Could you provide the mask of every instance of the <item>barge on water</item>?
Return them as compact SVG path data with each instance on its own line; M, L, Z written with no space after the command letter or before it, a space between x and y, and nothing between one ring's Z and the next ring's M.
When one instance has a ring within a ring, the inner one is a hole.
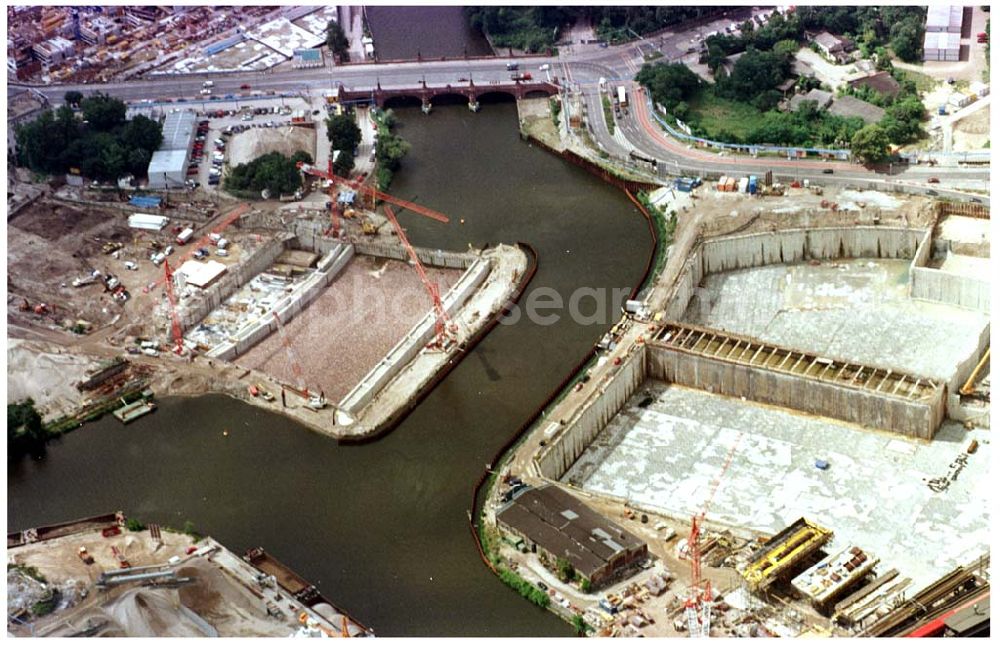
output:
M278 585L293 595L295 599L323 618L324 623L330 625L328 629L343 637L361 637L374 635L373 630L361 624L336 607L310 583L258 546L248 550L242 555L245 561L264 574L274 577Z
M128 424L136 419L152 412L156 409L156 404L151 400L152 392L148 389L143 391L140 399L130 404L126 404L120 408L114 410L113 415L123 423Z

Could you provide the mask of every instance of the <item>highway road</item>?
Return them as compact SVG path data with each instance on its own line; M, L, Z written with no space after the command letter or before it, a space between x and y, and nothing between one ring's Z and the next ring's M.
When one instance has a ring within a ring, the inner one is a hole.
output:
M950 166L912 166L893 169L892 175L847 162L812 159L754 158L693 148L670 137L648 112L643 89L631 82L642 63L642 48L660 50L668 60L682 56L689 41L730 22L726 18L680 32L668 33L617 47L572 46L555 59L543 57L406 62L348 65L335 68L303 69L281 68L277 71L175 76L162 75L105 84L43 86L35 88L57 105L68 90L78 90L86 94L102 91L127 101L188 98L198 98L204 79L213 78L216 97L256 91L318 95L339 84L349 89L418 87L422 81L433 87L466 85L458 79L471 79L478 85L509 81L510 75L504 64L516 60L524 71L531 71L540 78L539 66L550 62L552 78L582 94L596 141L613 157L624 158L633 150L662 162L668 170L702 175L763 173L770 168L778 179L810 179L827 184L851 184L915 192L934 192L957 199L988 201L988 197L957 190L958 187L988 191L989 168ZM621 116L614 136L605 127L598 83L603 78L612 83L624 83L633 88L629 110ZM9 84L8 93L17 92L21 84ZM930 177L941 179L939 186L926 183ZM240 90L248 84L252 91Z

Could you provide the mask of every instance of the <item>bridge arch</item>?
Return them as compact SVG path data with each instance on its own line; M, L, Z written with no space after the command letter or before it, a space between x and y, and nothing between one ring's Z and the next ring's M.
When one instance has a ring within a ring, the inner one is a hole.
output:
M516 95L512 92L504 90L487 89L476 93L476 100L482 103L490 104L491 103L507 103L516 101Z
M383 98L382 103L382 108L392 108L417 106L418 107L422 105L422 101L420 96L416 94L392 94Z

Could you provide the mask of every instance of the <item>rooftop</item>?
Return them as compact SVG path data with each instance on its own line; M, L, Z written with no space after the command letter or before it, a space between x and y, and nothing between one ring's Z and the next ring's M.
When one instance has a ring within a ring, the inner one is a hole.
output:
M191 140L195 131L197 118L195 113L186 111L167 113L163 126L163 141L160 147L160 151L186 150L190 146Z
M524 491L498 513L498 521L519 531L554 555L568 559L574 568L588 575L600 569L622 551L639 549L646 545L641 540L592 510L562 489L551 485Z
M804 101L815 101L819 109L825 108L829 105L833 98L833 94L829 92L817 89L813 89L805 94L797 94L790 98L788 103L790 111L795 111Z
M867 124L874 123L880 121L885 114L885 110L875 105L850 96L842 96L835 99L829 108L829 113L845 117L859 117Z
M945 29L948 31L960 32L963 20L963 7L959 6L939 5L928 5L926 24L927 30L936 29Z
M849 82L852 88L864 87L868 87L877 92L894 97L900 92L900 85L892 75L887 71L881 71Z

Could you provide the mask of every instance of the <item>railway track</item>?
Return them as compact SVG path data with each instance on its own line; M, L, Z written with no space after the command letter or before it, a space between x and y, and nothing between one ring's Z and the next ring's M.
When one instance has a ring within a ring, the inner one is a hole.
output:
M968 566L957 568L926 588L857 635L870 637L903 636L948 609L961 605L989 589L989 583L979 577L980 570L989 566L989 556L985 555L980 560Z

